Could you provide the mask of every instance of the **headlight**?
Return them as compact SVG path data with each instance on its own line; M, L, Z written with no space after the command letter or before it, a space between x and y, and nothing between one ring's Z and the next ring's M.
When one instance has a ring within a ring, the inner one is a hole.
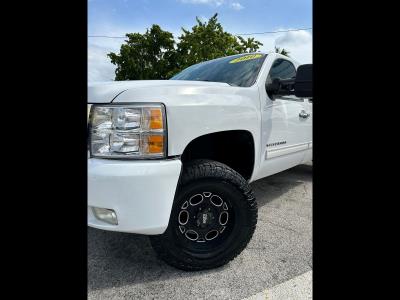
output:
M135 105L92 105L90 112L90 151L92 157L111 158L161 158L166 156L166 130L165 107L161 104Z

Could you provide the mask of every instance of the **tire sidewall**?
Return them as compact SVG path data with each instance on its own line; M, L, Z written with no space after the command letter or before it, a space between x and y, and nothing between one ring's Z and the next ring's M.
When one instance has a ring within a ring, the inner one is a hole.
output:
M167 229L163 236L162 242L172 256L179 260L183 260L192 265L204 266L204 264L215 266L224 264L224 261L228 258L235 255L243 245L243 241L247 240L252 234L254 230L252 227L253 216L246 202L248 198L235 185L230 182L216 178L204 178L191 181L178 188L171 214L169 224ZM207 255L196 255L181 246L176 234L181 234L178 229L178 216L181 205L193 195L201 192L209 192L219 195L223 200L228 202L228 205L234 210L234 221L229 231L229 235L221 244L218 248Z

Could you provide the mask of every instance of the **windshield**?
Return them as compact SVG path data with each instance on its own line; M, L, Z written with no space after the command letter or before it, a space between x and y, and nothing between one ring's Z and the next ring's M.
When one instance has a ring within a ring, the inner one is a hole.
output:
M212 60L193 65L185 69L181 72L171 78L170 80L188 80L201 81L222 82L227 83L233 86L248 87L254 84L267 54L256 53L258 54L244 54L226 57Z

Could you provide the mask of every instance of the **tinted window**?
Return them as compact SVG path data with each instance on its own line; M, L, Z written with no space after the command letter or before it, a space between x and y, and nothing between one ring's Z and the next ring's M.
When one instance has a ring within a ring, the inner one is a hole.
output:
M292 63L286 60L282 59L277 59L273 64L270 71L269 75L268 75L266 84L270 84L275 78L284 79L288 79L292 78L296 76L296 69Z
M189 67L171 78L171 80L187 80L202 81L223 82L234 86L247 87L253 85L264 61L266 56L265 54L258 53L256 54L244 54L226 57L213 60L197 64Z

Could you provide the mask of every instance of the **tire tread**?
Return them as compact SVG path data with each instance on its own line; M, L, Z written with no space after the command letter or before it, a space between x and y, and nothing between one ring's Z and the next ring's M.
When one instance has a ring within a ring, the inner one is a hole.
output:
M200 160L194 160L186 164L186 165L179 180L177 192L188 183L205 178L217 178L227 182L235 186L245 197L243 197L251 217L249 226L250 232L246 237L238 248L222 259L216 264L204 264L200 266L194 265L189 261L185 262L177 259L168 252L163 246L159 235L150 237L152 246L160 258L169 264L180 269L188 271L195 271L214 268L227 264L242 252L252 238L257 224L258 210L255 196L247 181L237 172L223 163L202 159Z

